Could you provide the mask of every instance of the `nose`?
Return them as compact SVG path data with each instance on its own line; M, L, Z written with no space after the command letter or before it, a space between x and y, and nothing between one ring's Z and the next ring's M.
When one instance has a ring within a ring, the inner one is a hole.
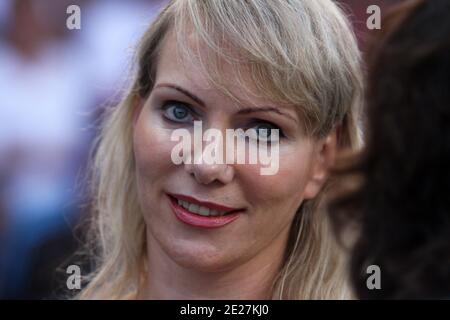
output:
M232 181L234 174L234 170L232 166L225 164L209 164L203 163L197 164L191 163L193 164L185 164L186 169L199 183L204 184L209 184L215 181L226 184Z
M205 157L211 157L210 151L212 147L223 148L220 142L216 141L213 141L208 144L208 148L205 147L201 152L192 152L194 156L188 158L190 159L184 163L185 170L189 173L201 184L209 184L217 181L223 184L228 184L233 180L235 172L233 166L226 163L225 153L223 153L223 157L217 157L215 162L209 161L205 161Z

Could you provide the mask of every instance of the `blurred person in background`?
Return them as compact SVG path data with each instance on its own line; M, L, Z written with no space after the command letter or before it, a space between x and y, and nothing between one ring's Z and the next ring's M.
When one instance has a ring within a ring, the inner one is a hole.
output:
M74 210L73 206L72 181L76 173L74 157L80 150L80 141L76 131L82 127L83 118L78 113L92 104L89 95L72 94L82 91L85 75L79 65L77 51L67 30L51 23L59 16L45 10L50 8L48 1L38 2L26 0L10 1L9 13L3 41L0 46L0 91L1 96L0 157L1 167L8 175L7 183L3 186L6 214L6 228L1 235L0 268L4 280L0 285L0 296L12 298L21 297L26 286L26 276L29 272L33 250L48 236L59 229Z
M386 18L382 25L382 33L372 47L369 63L368 94L368 120L367 145L362 153L356 157L344 158L339 170L346 176L345 182L342 186L346 191L337 198L331 207L331 215L345 245L350 245L352 256L350 270L353 286L360 299L435 299L450 298L450 92L450 2L446 0L414 0L404 2ZM367 267L374 264L380 268L381 289L370 289L367 285ZM356 241L348 235L357 231ZM349 168L348 162L353 163Z
M91 130L101 110L100 106L106 99L111 100L126 80L125 72L130 49L151 18L161 1L107 1L103 0L53 1L8 0L0 2L0 23L0 178L1 231L0 236L0 298L43 298L51 294L56 268L76 247L72 232L73 225L79 218L83 195L77 189L77 177L81 176L95 131ZM73 3L81 8L82 30L69 30L66 26L66 8Z

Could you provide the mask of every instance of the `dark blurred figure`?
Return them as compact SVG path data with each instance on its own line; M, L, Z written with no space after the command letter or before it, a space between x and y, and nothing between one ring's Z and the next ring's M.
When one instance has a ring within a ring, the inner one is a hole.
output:
M433 299L450 298L450 66L450 1L446 0L406 1L389 15L382 25L382 34L373 47L369 61L368 94L367 98L368 120L367 145L363 152L344 173L346 178L341 186L347 190L346 196L341 196L331 207L332 217L343 241L347 242L357 226L357 237L351 252L351 279L358 298L366 299ZM381 272L381 290L368 290L366 282L369 276L366 269L370 265L379 265Z

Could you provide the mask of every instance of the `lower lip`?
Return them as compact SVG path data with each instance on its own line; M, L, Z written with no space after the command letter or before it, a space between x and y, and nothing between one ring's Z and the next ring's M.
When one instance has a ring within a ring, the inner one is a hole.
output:
M179 206L176 199L169 196L170 202L171 207L176 217L181 221L189 225L202 228L217 228L222 227L236 220L241 214L241 212L236 212L224 215L225 216L203 216L192 213L183 207Z

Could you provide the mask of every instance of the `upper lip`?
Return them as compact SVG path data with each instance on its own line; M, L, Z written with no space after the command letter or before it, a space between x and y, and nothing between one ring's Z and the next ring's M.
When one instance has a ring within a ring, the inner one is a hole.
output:
M229 207L224 205L206 201L202 201L194 198L190 196L180 194L176 194L168 193L168 195L180 200L186 201L201 206L211 209L215 210L228 212L229 211L234 211L243 210L243 208L237 208Z

